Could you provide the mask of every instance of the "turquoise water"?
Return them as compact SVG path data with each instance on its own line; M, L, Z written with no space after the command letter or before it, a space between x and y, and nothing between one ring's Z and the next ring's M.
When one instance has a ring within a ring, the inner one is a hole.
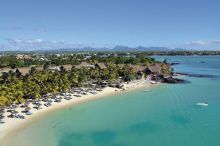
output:
M212 78L182 77L191 82L186 84L167 85L167 84L156 87L147 92L143 92L143 89L125 93L109 98L102 99L67 108L50 114L38 120L34 123L16 134L8 145L25 146L113 146L199 146L220 146L220 93L220 78L216 75L220 75L220 56L186 57L166 57L155 57L158 59L162 59L166 58L170 61L180 62L180 65L175 66L175 70L191 73L207 74L216 76ZM209 107L199 107L194 105L198 102L209 102Z

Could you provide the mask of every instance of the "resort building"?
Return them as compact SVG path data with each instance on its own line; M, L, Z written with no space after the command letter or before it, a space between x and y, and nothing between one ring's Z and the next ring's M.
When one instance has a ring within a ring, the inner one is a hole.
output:
M95 66L86 62L81 62L79 65L75 65L75 68L79 69L84 67L87 68L94 68Z
M63 67L64 67L66 71L70 71L72 69L72 65L70 64L66 64L68 65L63 65Z
M134 65L131 66L136 73L141 73L145 72L146 68L146 66Z
M98 70L102 70L107 69L107 66L103 63L97 63L94 65L100 69Z
M24 59L23 55L19 54L17 54L16 57L17 61L18 60Z
M156 65L152 65L146 68L146 73L151 74L160 74L161 72L161 65L159 64L154 64Z
M60 71L60 67L58 66L50 66L48 69L48 70L53 72L58 71Z

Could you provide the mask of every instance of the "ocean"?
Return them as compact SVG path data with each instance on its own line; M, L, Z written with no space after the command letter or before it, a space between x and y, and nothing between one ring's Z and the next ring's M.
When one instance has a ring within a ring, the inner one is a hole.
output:
M202 77L196 77L180 76L189 82L182 84L163 84L153 88L147 92L143 92L144 88L133 91L126 92L118 95L72 106L49 114L37 120L15 134L8 144L8 146L39 146L220 146L220 86L220 56L154 56L158 60L167 59L168 62L177 62L181 64L173 66L175 71L194 74L209 75ZM205 107L195 105L200 102L208 102L209 106Z

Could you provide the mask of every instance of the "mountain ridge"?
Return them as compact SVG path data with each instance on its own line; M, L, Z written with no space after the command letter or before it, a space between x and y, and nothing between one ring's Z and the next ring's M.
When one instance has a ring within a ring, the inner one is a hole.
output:
M156 47L152 46L148 47L142 46L132 47L120 45L116 45L115 47L111 48L103 47L99 48L94 47L90 47L72 48L68 48L50 49L32 49L26 50L22 49L16 50L6 50L0 51L1 52L69 52L74 51L78 52L79 51L111 51L189 51L189 49L179 48L177 48L171 49L167 47Z

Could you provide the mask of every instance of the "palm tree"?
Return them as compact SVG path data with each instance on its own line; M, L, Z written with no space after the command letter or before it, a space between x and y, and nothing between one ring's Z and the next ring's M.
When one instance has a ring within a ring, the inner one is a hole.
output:
M9 73L5 72L3 72L2 75L3 83L6 83L8 81L9 77Z
M19 70L20 69L16 69L15 74L17 78L20 78L22 74L21 73Z
M70 82L70 83L72 86L77 84L78 83L79 73L76 71L71 71L69 74L68 78Z
M60 69L61 74L66 72L65 68L63 67L65 66L61 66Z
M47 62L43 65L43 69L44 71L48 70L48 69L50 65L50 64L51 63Z
M29 73L32 77L36 72L36 68L35 67L31 67L30 71L29 72Z
M94 68L90 69L90 78L96 80L100 77L99 74L99 69L97 68Z

